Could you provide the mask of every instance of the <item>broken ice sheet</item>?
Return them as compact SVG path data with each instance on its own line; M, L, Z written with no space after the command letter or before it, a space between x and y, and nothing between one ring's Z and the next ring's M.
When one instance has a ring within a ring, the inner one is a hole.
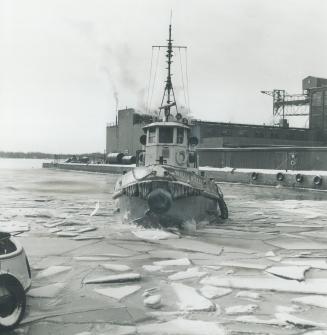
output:
M326 296L316 295L307 295L309 296L305 296L292 299L292 302L301 304L306 305L308 305L323 308L327 308L327 298Z
M174 239L179 239L180 237L176 234L171 233L163 230L155 229L144 229L140 230L133 230L132 233L137 237L141 239L150 240L155 240Z
M78 236L78 233L76 232L62 231L60 231L56 233L57 236L62 237L74 237Z
M35 278L38 279L44 278L52 276L58 275L71 270L73 268L69 266L51 266L41 271L37 274Z
M323 294L327 294L327 279L323 278L319 278L313 279L310 278L305 281L299 282L299 281L283 279L278 277L274 278L259 276L213 276L202 279L200 283L204 285L209 285L223 287L236 288L252 290L261 290L272 291L287 292L300 293Z
M177 296L179 301L178 305L181 310L190 311L214 311L216 308L215 304L214 304L209 300L200 295L194 288L180 283L172 283L171 285L175 292Z
M275 315L277 319L282 321L296 326L302 328L312 327L316 327L327 328L327 324L326 323L322 323L297 317L288 313L276 313Z
M97 230L97 227L88 226L88 227L83 228L78 230L77 232L79 233L83 233L92 231Z
M325 270L327 269L327 263L325 259L319 258L314 258L308 257L306 258L286 258L282 260L281 264L286 264L296 266L294 265L303 266L310 266L311 268L315 268Z
M152 272L160 271L162 268L162 266L150 265L143 265L142 267L145 271Z
M245 323L269 325L280 326L284 326L287 324L284 321L276 319L270 319L258 318L257 316L249 315L240 315L242 316L237 316L235 319L235 321Z
M79 236L76 236L72 239L78 241L93 240L97 240L104 239L104 236L99 235L99 236L94 235L90 236L92 235L83 235Z
M182 258L180 259L175 259L160 261L153 262L154 265L163 267L164 266L187 266L191 264L191 262L186 258Z
M180 280L194 278L200 278L206 275L208 273L199 271L199 268L195 267L193 268L189 268L185 271L178 272L168 277L169 280Z
M278 237L278 238L270 240L266 240L265 243L284 249L289 250L296 250L301 249L308 250L312 249L321 250L326 250L327 248L327 244L310 240L311 239L300 239L302 240L291 238L282 238Z
M248 299L257 300L261 298L261 295L259 293L250 291L241 291L236 294L237 299L238 298L243 298Z
M84 282L86 284L108 283L123 282L133 281L137 281L141 279L141 278L140 274L136 273L123 273L125 274L109 275L103 275L98 277L94 277L89 279L85 279Z
M196 320L191 320L180 318L176 319L160 323L160 324L156 323L141 325L137 326L137 330L139 334L146 335L198 335L202 334L209 335L223 335L227 334L223 327L219 324L215 322L204 321Z
M309 270L311 266L274 266L264 270L269 273L283 278L296 280L301 281L305 279L305 272Z
M52 284L36 288L33 288L28 291L28 296L36 298L52 298L56 297L61 290L65 287L65 284L63 283L54 283L56 284Z
M224 296L230 294L232 291L232 289L226 288L222 288L208 285L204 285L200 290L201 294L205 297L209 299L212 299Z
M132 269L128 266L123 264L107 263L100 264L102 267L108 270L116 271L118 272L122 272L131 270Z
M246 305L239 305L227 307L225 309L226 314L229 315L246 314L250 314L254 312L258 307L258 305L253 304L250 304Z
M137 285L132 285L128 286L112 287L98 288L93 290L99 294L104 295L117 300L120 300L136 292L141 289L141 286Z

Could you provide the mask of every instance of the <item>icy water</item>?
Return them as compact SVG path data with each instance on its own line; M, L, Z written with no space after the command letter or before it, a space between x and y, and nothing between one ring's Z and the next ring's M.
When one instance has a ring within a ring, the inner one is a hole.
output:
M0 161L0 228L8 231L21 232L16 237L23 245L31 263L33 284L28 296L26 316L19 328L21 334L41 335L46 334L167 334L172 335L207 334L325 334L327 327L327 193L321 192L292 190L277 188L261 188L238 185L222 184L231 218L217 227L204 224L195 231L181 232L181 236L160 231L144 230L138 227L121 224L119 216L114 212L114 203L111 198L116 175L95 174L41 169L41 161L31 160Z

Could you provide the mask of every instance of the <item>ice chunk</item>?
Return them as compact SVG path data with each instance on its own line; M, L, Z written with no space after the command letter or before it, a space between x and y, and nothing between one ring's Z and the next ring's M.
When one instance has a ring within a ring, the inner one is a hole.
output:
M289 306L279 305L275 307L276 311L276 312L281 313L291 313L300 312L302 311L300 307L299 309L299 306Z
M211 301L198 294L196 290L192 287L179 283L171 283L172 287L177 295L179 302L179 306L181 310L190 311L214 311L216 307Z
M86 227L81 229L76 232L80 233L88 232L92 231L97 230L97 227L96 227L88 226L90 227Z
M310 331L303 334L304 335L327 335L327 330L312 330L314 331Z
M211 299L224 296L229 294L233 291L231 289L227 288L221 288L213 286L208 285L204 285L200 290L201 294L205 297L209 299Z
M121 264L107 263L103 264L101 264L102 267L108 270L116 271L121 272L128 271L132 269L129 266Z
M207 254L220 255L222 251L222 247L217 245L217 243L209 243L200 241L195 239L185 238L180 238L182 239L174 240L164 240L159 243L162 244L167 245L172 248L176 249L202 253Z
M51 266L44 270L43 270L36 275L36 279L39 279L48 277L57 275L71 270L73 268L69 266Z
M295 265L302 266L310 266L311 268L324 269L326 270L327 268L327 263L325 259L317 258L284 258L281 263L283 264L287 264L295 266Z
M162 266L150 265L144 265L141 267L145 270L149 272L153 272L160 271L162 268Z
M313 306L323 308L327 308L327 298L326 296L314 295L308 295L310 296L305 296L292 299L292 302L301 304Z
M173 239L177 239L181 238L177 235L163 230L155 229L149 230L151 229L146 229L148 230L135 230L131 232L137 237L141 239L150 240L156 240Z
M239 261L229 260L231 261L223 261L219 262L219 265L226 266L243 268L256 269L263 270L267 268L268 266L268 264L260 262L261 261L251 262L245 260Z
M208 273L206 272L200 272L198 268L196 267L194 268L189 268L185 271L179 272L169 276L168 279L171 280L180 280L192 278L200 278L206 275Z
M277 276L288 279L292 279L296 280L301 281L305 279L305 272L309 270L311 266L274 266L267 269L266 268L266 272L270 273Z
M201 334L210 335L223 335L227 334L222 326L215 322L204 321L196 320L191 320L180 318L168 321L159 324L157 323L141 325L137 327L138 333L144 335L197 335Z
M28 293L28 296L36 298L52 298L56 297L61 290L65 287L65 284L63 283L54 283L56 284L51 284L46 286L35 288L30 289Z
M84 235L80 236L77 236L72 239L77 240L81 240L79 241L86 240L97 240L102 239L105 237L103 236L95 236Z
M110 287L94 289L94 291L102 295L104 295L117 300L120 300L136 292L141 289L141 286L137 285L130 285L130 286Z
M95 208L90 215L90 216L94 216L98 211L100 207L99 201L98 200L95 206Z
M74 237L78 236L78 233L77 232L61 231L56 233L58 235L56 236L63 237Z
M87 284L106 283L124 282L133 281L137 281L141 279L141 278L140 274L136 273L124 273L126 274L109 275L96 277L84 280L84 283Z
M306 279L306 281L298 282L298 281L282 279L283 278L274 278L254 276L225 276L227 277L219 276L213 276L202 279L200 283L204 285L210 285L222 287L238 288L242 289L275 291L284 292L302 293L321 294L327 294L327 279L323 278Z
M257 300L261 298L261 295L260 294L256 292L246 291L241 291L236 294L236 297L241 298Z
M282 321L302 328L311 327L317 327L326 328L327 326L327 324L326 323L322 323L309 320L300 318L296 316L286 313L276 313L275 315L277 319L281 320Z
M225 311L227 315L247 314L250 314L254 312L258 307L258 305L253 304L250 304L246 305L240 305L232 306L225 308Z
M327 248L327 244L325 243L320 242L312 241L308 239L302 239L280 238L276 239L270 240L264 242L283 249L290 250L304 249L305 250L313 249L318 250L326 250Z
M243 315L235 318L236 321L239 322L247 323L262 324L266 325L285 326L286 324L286 322L276 319L268 319L258 318L257 316L249 315Z
M159 261L153 262L154 265L159 266L186 266L191 265L191 263L188 258L182 258L180 259L174 259L162 261Z
M276 256L274 252L273 251L270 251L266 252L265 256L268 257L275 257Z
M151 295L153 296L149 296L144 299L144 305L148 307L156 309L161 307L161 295Z

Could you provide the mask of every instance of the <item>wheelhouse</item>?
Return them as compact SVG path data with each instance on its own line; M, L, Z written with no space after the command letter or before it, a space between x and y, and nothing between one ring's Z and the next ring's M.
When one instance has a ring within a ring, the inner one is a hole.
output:
M147 125L143 128L146 134L145 155L145 166L154 165L168 165L183 168L188 168L188 158L189 154L188 145L188 140L190 131L189 127L182 123L176 122L158 122Z

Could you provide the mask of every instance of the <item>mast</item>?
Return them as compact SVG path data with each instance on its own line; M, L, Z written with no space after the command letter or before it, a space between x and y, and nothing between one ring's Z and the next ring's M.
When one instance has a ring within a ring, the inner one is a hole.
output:
M172 106L176 105L175 96L171 78L172 74L171 73L171 67L173 54L173 50L171 34L171 24L170 22L169 29L169 35L167 49L166 53L167 61L167 76L166 83L162 100L160 108L165 110L165 114L166 120L167 121L170 114L170 110ZM167 100L166 101L167 105L163 107L165 96L167 96Z
M171 107L175 106L177 112L177 108L174 90L172 83L171 76L172 78L171 68L173 53L173 48L183 49L187 49L186 48L185 46L177 46L173 45L173 41L171 35L171 29L172 25L170 20L169 29L169 33L168 44L165 46L157 45L159 46L153 46L153 48L165 48L167 49L166 53L167 61L167 78L165 82L165 87L161 103L159 110L164 110L165 115L165 119L167 122L170 114ZM168 99L164 102L166 95Z

